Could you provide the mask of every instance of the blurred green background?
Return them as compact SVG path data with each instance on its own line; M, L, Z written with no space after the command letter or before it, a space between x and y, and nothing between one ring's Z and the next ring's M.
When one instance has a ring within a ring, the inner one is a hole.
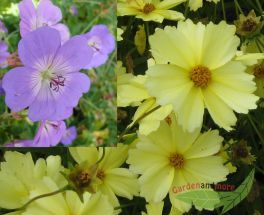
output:
M78 138L74 141L73 146L95 145L112 145L116 143L116 84L116 80L114 70L116 58L116 51L110 55L108 62L95 70L83 71L90 77L92 84L90 91L81 98L79 104L75 109L72 117L66 120L67 126L76 126L78 131ZM106 24L115 36L116 30L116 4L114 0L98 0L94 1L86 0L52 0L53 3L61 8L63 15L62 23L66 24L71 32L71 36L85 33L91 29L95 24ZM0 96L0 145L11 142L15 140L32 139L35 135L38 124L31 122L26 116L26 111L15 114L11 114L4 102L4 96ZM19 28L19 16L18 7L19 0L0 0L0 20L3 21L8 29L8 33L4 39L8 46L11 53L17 51L17 45L20 39ZM0 78L10 69L0 69ZM76 15L72 11L72 7L76 7L78 12Z

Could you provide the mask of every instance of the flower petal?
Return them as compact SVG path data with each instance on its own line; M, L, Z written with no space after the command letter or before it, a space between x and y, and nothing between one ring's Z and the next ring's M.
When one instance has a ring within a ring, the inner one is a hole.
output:
M40 70L44 70L48 68L51 64L53 60L55 55L61 44L61 41L60 36L57 30L47 27L37 28L36 30L31 32L21 39L18 46L18 50L19 56L23 64L26 66Z
M69 40L70 38L70 32L67 26L63 24L59 24L61 23L55 25L49 26L52 28L57 29L55 30L59 31L61 38L61 42L62 44Z
M62 14L60 8L52 4L53 3L49 0L41 0L38 6L37 11L38 19L39 19L44 23L45 23L49 26L55 24L57 24L62 18Z
M36 25L36 18L37 16L35 7L32 1L33 0L22 0L19 4L18 6L19 8L21 22L20 20L20 33L22 37L23 37L29 32L33 30L33 26Z

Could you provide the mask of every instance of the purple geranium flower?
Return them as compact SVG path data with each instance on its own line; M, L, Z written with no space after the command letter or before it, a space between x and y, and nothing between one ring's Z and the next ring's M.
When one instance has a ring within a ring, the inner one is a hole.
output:
M63 135L61 141L61 143L65 145L69 145L76 139L77 135L77 131L75 126L72 126L68 128Z
M11 143L5 144L4 147L30 147L34 146L33 144L33 140L17 140L19 141L15 141Z
M9 55L10 55L8 51L8 47L5 43L0 41L0 68L4 68L7 67L7 59Z
M11 70L3 77L3 85L6 95L5 100L8 107L14 112L18 112L29 107L29 118L33 121L39 121L43 120L58 121L71 117L73 109L77 104L82 94L88 91L90 86L90 81L87 75L78 71L88 64L92 56L93 52L86 44L86 40L81 36L76 36L67 41L64 45L61 45L61 39L58 31L48 27L42 27L28 34L19 42L18 49L19 56L24 67L18 67Z
M89 64L84 68L88 69L94 68L98 67L106 62L108 58L108 56L115 48L115 40L113 36L105 25L95 25L88 33L84 34L84 36L87 40L87 44L92 48L94 52L93 57Z
M36 29L44 26L48 26L56 29L60 32L61 38L61 42L63 43L69 39L70 35L69 30L67 26L58 22L60 22L62 18L62 14L60 8L52 4L53 3L49 0L40 0L40 2L37 8L36 9L32 1L33 0L21 0L23 1L19 4L20 18L21 18L20 25L20 33L23 38L27 33L28 33Z
M66 125L64 121L45 121L47 122L42 121L40 126L36 135L33 142L33 146L36 147L48 147L57 145L60 141L62 137L66 130Z

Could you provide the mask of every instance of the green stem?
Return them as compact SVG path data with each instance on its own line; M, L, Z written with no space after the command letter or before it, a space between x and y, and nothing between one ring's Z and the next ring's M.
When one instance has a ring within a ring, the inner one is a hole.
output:
M118 139L119 141L120 142L123 138L124 135L128 133L127 132L133 128L133 127L143 119L149 115L150 114L157 110L161 107L159 104L158 106L147 112L137 119L131 127L127 127L120 135Z
M259 167L255 165L254 165L256 169L264 175L264 170L263 170Z
M264 139L262 135L259 131L253 120L250 115L249 113L247 116L252 126L256 132L264 147Z
M263 13L263 10L259 0L256 0L256 2L261 14Z
M223 17L226 22L226 18L225 5L224 0L221 0L222 7Z
M244 13L239 4L237 0L234 0L235 3L240 13L244 15Z

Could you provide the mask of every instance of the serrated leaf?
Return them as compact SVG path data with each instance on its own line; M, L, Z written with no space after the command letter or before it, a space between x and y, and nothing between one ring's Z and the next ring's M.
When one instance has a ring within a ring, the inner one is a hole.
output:
M194 205L196 209L201 210L203 209L212 210L214 209L215 205L217 205L220 201L218 193L213 190L209 189L196 189L198 190L193 190L181 193L174 196L177 199L185 202Z
M236 190L229 192L219 192L219 196L221 201L219 205L217 206L224 206L221 213L222 214L226 213L228 211L233 208L237 205L247 196L251 189L253 182L254 177L255 169L252 169L252 170L248 175L244 181L242 183Z

